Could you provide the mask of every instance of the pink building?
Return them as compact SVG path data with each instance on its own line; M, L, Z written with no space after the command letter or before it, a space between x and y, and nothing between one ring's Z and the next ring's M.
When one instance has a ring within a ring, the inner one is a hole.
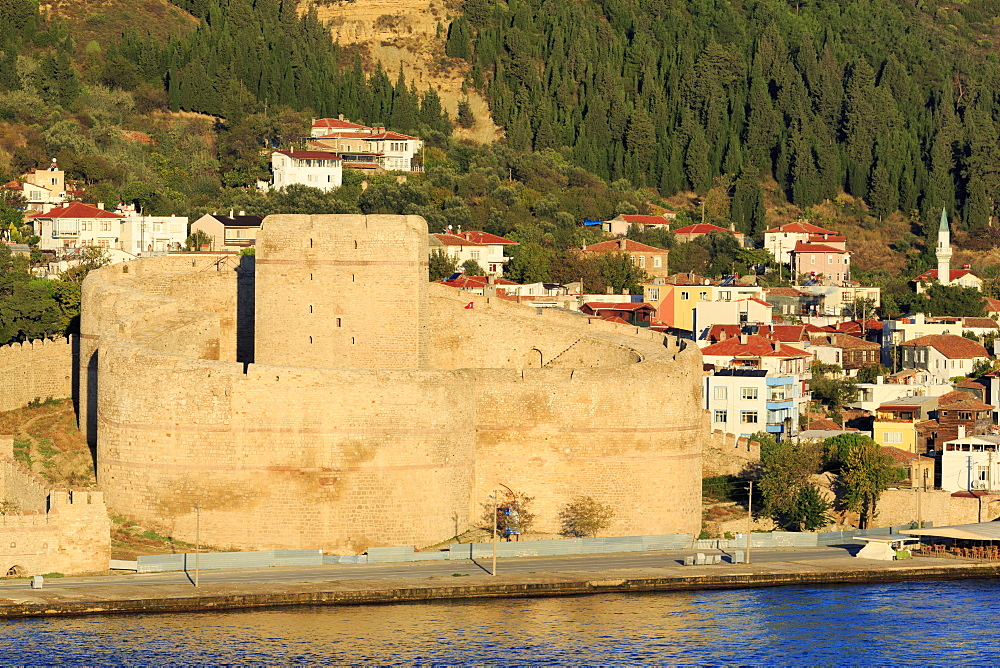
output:
M850 279L850 253L843 248L824 243L803 242L798 241L791 252L791 261L794 274L817 277L822 276L824 284L841 285Z

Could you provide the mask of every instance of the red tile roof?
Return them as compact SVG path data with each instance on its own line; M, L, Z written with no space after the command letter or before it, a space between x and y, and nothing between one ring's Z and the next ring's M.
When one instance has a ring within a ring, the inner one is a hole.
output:
M951 359L969 359L990 356L985 348L979 343L958 335L947 334L927 335L904 342L899 345L912 347L929 346L934 348L943 355Z
M705 340L716 342L739 336L741 333L741 329L740 325L734 324L715 324L710 327Z
M602 319L607 321L616 323L620 324L631 325L627 321L617 316L602 316Z
M621 219L631 224L660 225L669 225L670 221L662 216L648 215L633 215L621 214Z
M404 140L419 139L415 137L393 132L381 132L383 133L373 134L360 137L365 140Z
M366 126L361 125L338 119L325 118L313 120L312 127L317 128L344 129L362 129L366 130L371 129Z
M677 234L703 234L723 232L731 233L742 237L742 233L734 233L730 230L712 224L702 223L697 223L673 230Z
M932 269L921 274L914 279L916 281L929 280L938 278L938 273L937 269ZM949 282L952 282L973 272L971 270L961 269L959 270L950 270L951 277Z
M708 346L701 351L703 356L725 356L740 357L744 356L763 357L808 357L809 355L800 349L792 347L780 342L773 342L764 337L756 335L746 335L747 343L741 343L741 337L731 338Z
M843 427L832 420L825 418L810 421L807 426L807 430L820 430L843 431L857 431L856 429L848 430Z
M623 250L626 252L667 253L667 249L662 249L650 246L628 239L617 239L593 244L584 248L585 251L592 252L611 252ZM621 248L621 242L624 242L624 249Z
M987 317L964 317L961 325L966 328L1000 328L996 321Z
M838 236L833 233L828 234L818 234L810 235L808 239L809 242L846 242L846 237Z
M586 302L581 307L581 309L585 307L594 312L601 310L627 311L648 310L655 311L655 307L647 303L641 302Z
M99 218L122 219L125 217L117 213L106 211L93 205L80 202L72 202L65 206L52 209L45 213L36 214L28 217L38 219L63 218L86 219Z
M441 233L431 234L444 245L447 246L461 246L480 247L486 245L453 234Z
M768 325L760 328L758 334L774 340L790 343L804 341L809 339L805 325Z
M861 339L842 332L836 333L825 333L819 334L812 338L812 345L834 347L845 349L880 349L879 344Z
M920 455L892 446L881 446L881 450L892 458L897 465L907 465L914 461L923 462L930 462L934 460L930 457Z
M764 294L766 295L799 297L805 294L807 294L795 288L789 287L770 287L764 289Z
M938 409L980 411L992 411L994 407L981 401L971 394L967 392L954 391L946 394L938 398Z
M490 283L488 277L482 276L467 276L463 275L453 280L442 280L438 282L441 284L462 289L474 289L481 288ZM496 285L520 285L515 282L500 278L496 278L491 282Z
M836 234L835 232L825 229L804 221L795 221L778 227L765 230L765 233L785 232L790 233L830 234Z
M509 239L481 231L467 231L454 234L455 235L473 242L483 244L492 244L519 245L518 243Z
M844 254L849 252L842 249L822 244L815 244L798 241L792 251L796 253L806 252L829 253L835 253Z
M297 159L335 160L340 160L340 155L335 152L302 150L295 151L279 150L274 152L281 154Z

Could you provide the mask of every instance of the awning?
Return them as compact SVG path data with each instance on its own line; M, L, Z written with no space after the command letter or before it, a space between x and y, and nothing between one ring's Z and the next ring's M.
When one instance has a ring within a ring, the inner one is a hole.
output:
M967 524L919 529L911 529L899 530L899 533L917 536L924 536L971 540L981 540L1000 541L1000 521Z

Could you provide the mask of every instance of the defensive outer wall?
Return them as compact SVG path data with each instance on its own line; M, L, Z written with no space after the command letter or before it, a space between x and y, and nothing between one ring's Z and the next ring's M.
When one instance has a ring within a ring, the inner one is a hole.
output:
M231 260L203 253L144 259L91 272L84 284L79 366L81 424L98 445L98 480L111 510L127 513L183 539L194 540L196 504L201 508L201 540L221 548L320 548L359 552L376 545L430 545L478 523L489 494L502 484L535 497L536 528L556 531L560 507L582 493L616 508L608 534L697 533L700 527L701 441L709 432L700 401L701 356L696 348L649 331L459 292L426 281L426 223L416 216L270 216L264 221L255 256L235 266Z

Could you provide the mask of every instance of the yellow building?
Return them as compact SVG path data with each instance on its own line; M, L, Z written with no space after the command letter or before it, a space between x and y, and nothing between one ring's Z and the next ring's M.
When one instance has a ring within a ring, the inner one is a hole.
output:
M763 288L754 286L703 284L710 279L703 279L701 284L694 282L687 284L643 284L643 301L657 307L657 318L669 327L680 330L694 331L694 310L697 304L702 302L731 301L754 298L763 299Z
M883 403L876 411L876 418L873 424L873 438L880 446L890 446L916 454L923 454L927 444L927 431L938 423L931 419L931 413L937 409L938 396L910 396Z

